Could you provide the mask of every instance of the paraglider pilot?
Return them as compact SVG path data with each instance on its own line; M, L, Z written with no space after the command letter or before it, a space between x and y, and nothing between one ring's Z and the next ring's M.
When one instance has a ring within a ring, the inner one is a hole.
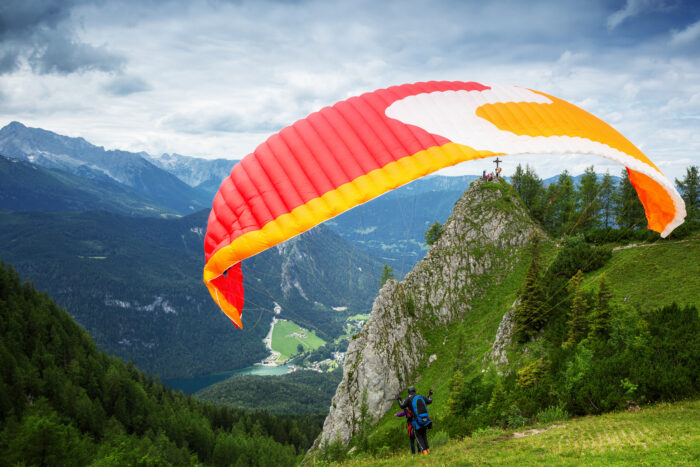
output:
M415 454L415 432L413 429L410 418L410 412L405 409L403 411L399 412L394 415L396 417L406 417L410 446L411 450L411 454Z
M433 390L431 387L427 399L416 393L415 387L409 385L408 390L408 397L403 401L397 392L395 398L403 412L399 412L394 416L406 416L412 455L415 454L414 440L418 445L418 449L422 454L426 454L430 452L427 436L427 429L431 428L432 424L426 406L432 403L432 398Z

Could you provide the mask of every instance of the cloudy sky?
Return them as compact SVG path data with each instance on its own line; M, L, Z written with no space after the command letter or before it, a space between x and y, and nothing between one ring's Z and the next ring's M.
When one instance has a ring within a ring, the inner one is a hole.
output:
M206 157L242 158L272 133L319 108L363 92L402 83L429 80L458 80L520 85L543 91L577 104L613 125L646 153L670 177L682 177L687 166L700 164L700 2L695 0L477 1L361 1L87 0L2 0L0 7L0 127L14 120L71 136L80 136L105 148ZM591 159L562 156L545 159L534 157L518 159L533 164L541 176L551 176L565 168L580 174ZM470 162L449 173L479 173L484 162ZM618 173L621 168L595 158L596 170ZM506 164L506 175L514 164Z

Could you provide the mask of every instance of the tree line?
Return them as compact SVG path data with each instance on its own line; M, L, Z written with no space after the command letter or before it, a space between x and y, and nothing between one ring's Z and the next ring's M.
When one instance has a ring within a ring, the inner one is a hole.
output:
M524 168L519 164L511 179L511 183L532 215L549 235L556 238L566 235L584 234L594 241L606 240L619 241L627 238L646 239L659 238L652 232L647 232L644 209L630 180L626 168L621 172L619 182L608 173L601 177L596 174L593 166L589 166L576 184L566 169L557 179L547 187L529 164ZM678 238L697 228L700 221L700 183L697 166L692 166L686 169L686 174L682 180L675 180L676 186L685 202L688 215L685 224L674 231L673 236Z

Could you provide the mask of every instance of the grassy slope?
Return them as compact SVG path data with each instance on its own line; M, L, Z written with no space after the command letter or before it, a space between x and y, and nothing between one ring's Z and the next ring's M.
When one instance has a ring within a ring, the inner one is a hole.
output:
M660 241L650 244L643 244L637 247L621 249L613 252L613 257L603 268L590 274L588 280L596 279L603 272L612 285L615 298L638 307L656 307L669 304L674 301L681 305L700 304L700 234L686 240L664 242Z
M521 261L519 265L501 284L488 287L484 298L472 303L473 309L461 322L457 322L447 330L438 328L431 332L429 354L435 353L438 358L432 365L418 372L422 376L414 382L419 392L426 393L431 386L435 388L434 403L430 406L432 419L440 420L446 413L450 382L455 369L461 368L466 378L475 375L485 367L482 363L485 354L490 351L500 320L513 303L527 270L528 261ZM587 284L597 287L597 277L604 271L617 299L641 307L666 305L674 301L683 304L697 304L700 300L700 287L698 280L700 269L700 237L681 242L657 242L651 246L618 250L603 268L588 275ZM391 410L377 422L370 437L384 439L405 436L405 426L392 415L398 410ZM545 245L545 256L551 259L556 252L552 245ZM453 459L440 461L450 463L458 461ZM696 421L698 403L694 407ZM570 433L562 436L576 436Z
M449 442L442 446L434 447L428 456L412 456L405 454L384 459L358 459L349 465L584 465L640 464L645 465L698 465L700 461L700 401L686 401L673 404L661 404L633 413L624 412L578 418L553 425L535 427L547 431L535 433L522 429L517 432L526 436L517 438L513 436L514 430L502 432L492 432L484 436Z
M280 320L275 325L272 336L271 346L273 350L280 352L280 360L287 360L293 354L298 353L297 347L300 343L303 346L305 351L310 349L314 350L325 344L325 341L316 335L314 331L304 330L296 324L290 321L284 320ZM306 338L290 335L295 333L306 334Z

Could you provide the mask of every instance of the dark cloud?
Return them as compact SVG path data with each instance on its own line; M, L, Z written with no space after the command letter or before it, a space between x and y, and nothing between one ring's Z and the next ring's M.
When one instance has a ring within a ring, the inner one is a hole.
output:
M19 65L19 52L17 49L10 47L5 47L0 43L0 74L7 73L11 72L17 69Z
M104 46L96 47L79 41L70 23L71 9L81 2L76 0L3 0L0 10L0 74L5 74L17 70L25 60L34 72L41 74L55 73L66 74L89 70L112 71L120 69L126 60L122 57L111 52Z
M37 29L54 29L62 22L69 18L71 10L77 2L69 0L64 1L46 0L4 0L0 8L0 41L30 38Z
M119 75L111 80L103 86L103 89L110 94L117 96L124 96L146 91L153 89L148 82L139 77L135 76Z
M28 62L34 71L43 74L53 73L64 74L88 70L111 71L119 69L124 64L124 58L110 52L104 47L95 47L75 41L62 35L55 35L41 47L35 47L28 58Z

